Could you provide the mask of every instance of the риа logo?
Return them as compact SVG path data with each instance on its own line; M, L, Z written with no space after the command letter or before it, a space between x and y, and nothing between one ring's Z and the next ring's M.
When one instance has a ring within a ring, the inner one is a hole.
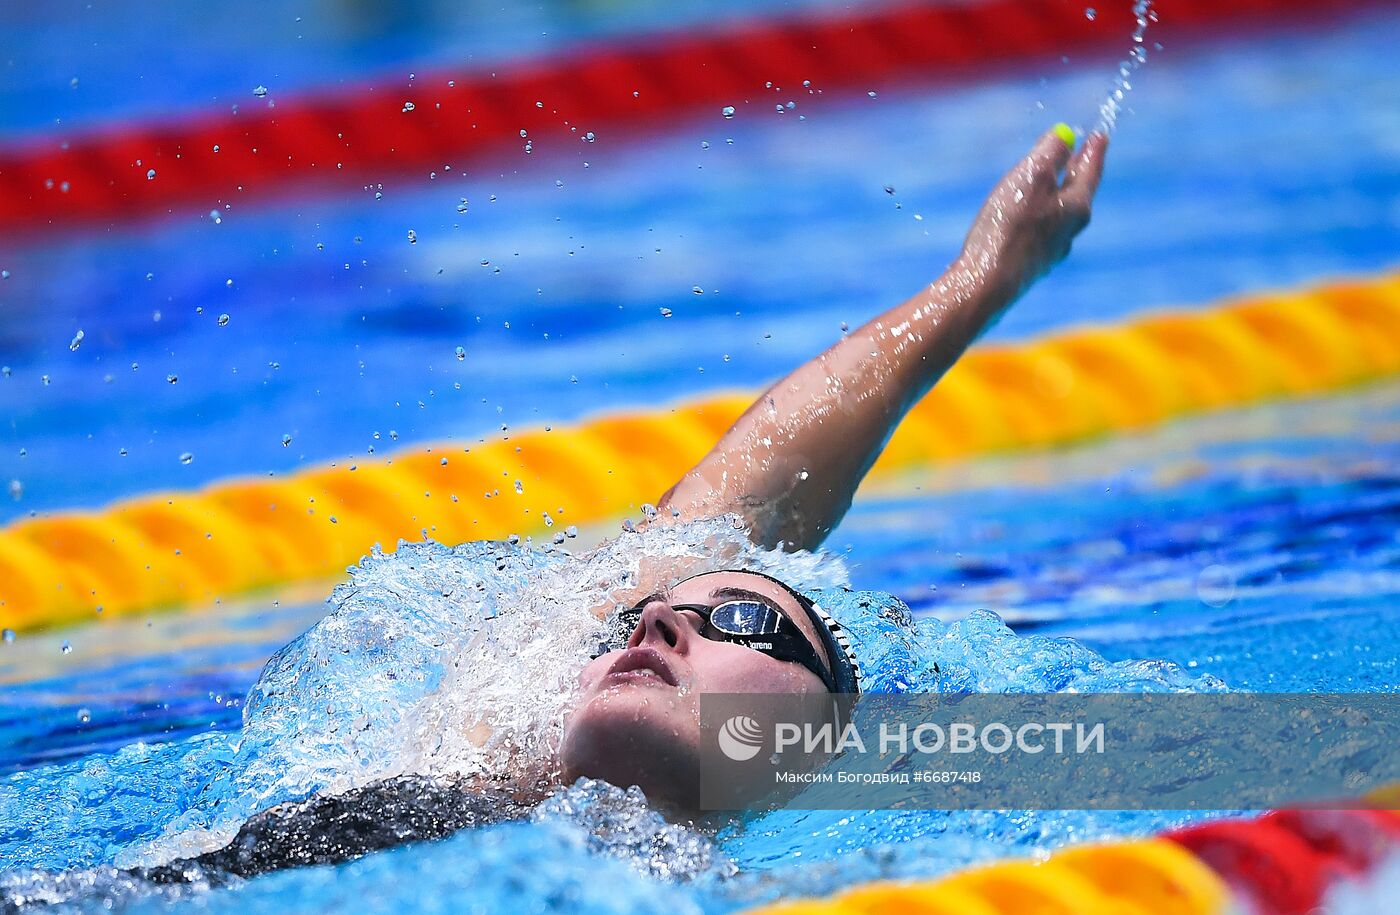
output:
M738 715L728 719L718 732L718 742L721 750L730 759L737 762L749 761L758 754L762 746L762 731L757 721L750 717Z

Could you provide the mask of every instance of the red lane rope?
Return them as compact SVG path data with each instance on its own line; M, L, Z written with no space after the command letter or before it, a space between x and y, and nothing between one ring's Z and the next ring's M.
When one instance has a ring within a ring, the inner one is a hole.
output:
M102 224L129 217L267 196L319 178L347 185L454 164L457 168L523 145L519 131L527 130L536 149L571 141L604 127L643 127L664 122L703 106L744 105L745 101L797 98L804 79L823 90L866 88L875 79L949 77L972 67L1101 45L1126 45L1131 26L1127 0L1102 3L1093 21L1085 15L1085 0L986 0L973 4L922 5L816 19L752 23L697 35L689 33L579 49L562 56L499 65L495 72L429 73L408 86L369 85L287 100L270 109L253 98L241 111L159 124L138 124L0 149L0 233L85 222ZM1173 29L1303 14L1332 13L1366 4L1370 0L1156 0L1162 26ZM788 94L762 96L769 81Z

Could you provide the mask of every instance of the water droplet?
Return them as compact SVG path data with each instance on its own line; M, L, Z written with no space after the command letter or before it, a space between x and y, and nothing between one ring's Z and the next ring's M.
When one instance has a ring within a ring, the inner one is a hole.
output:
M69 347L70 351L77 351L79 348L85 336L84 330L79 329L70 342Z
M722 116L727 119L733 118L736 112L735 106L724 106L721 110Z
M1236 577L1230 569L1222 565L1214 564L1202 569L1196 580L1196 590L1199 600L1209 606L1218 608L1226 605L1234 599L1236 591Z
M190 452L184 452L179 456L179 460L182 465L190 465L194 459L194 455Z
M1090 21L1094 21L1096 18L1097 12L1095 8L1091 7L1085 9L1085 17Z
M9 279L11 275L7 269L3 269L5 270L0 270L0 279Z
M514 480L514 489L517 494L523 494L523 483L519 480Z
M458 361L464 361L466 357L466 352L463 346L458 346L455 350L455 356Z
M216 320L219 327L227 326L230 320L230 316L226 313L221 313Z
M89 723L91 719L91 713L89 709L85 708L81 708L77 710L76 716L79 723L84 724Z
M9 482L8 489L10 495L13 500L18 501L22 499L24 491L22 482L16 479L13 479Z
M406 113L411 112L415 110L415 106L413 102L409 101L405 101L402 108L402 113Z
M703 290L700 286L696 285L692 287L693 294L699 295L703 295Z
M156 171L153 167L147 171L147 180L154 180L156 176Z
M574 525L569 525L564 531L565 537L572 539L578 537L578 528Z
M284 434L281 438L281 442L284 447L288 447L291 443L293 439L290 434Z
M0 640L7 644L13 643L16 638L16 634L14 630L6 627L3 631L0 631Z
M66 655L71 653L73 649L71 644L68 640L64 640L61 644L60 649L62 654Z
M877 97L876 91L872 90L867 93L869 98L873 99Z
M171 373L166 375L166 381L170 384L176 384L178 381L178 375Z
M260 84L253 91L254 97L262 98L266 97L270 91L266 87Z
M582 139L586 142L591 143L595 142L596 138L595 134L591 131L584 133Z
M209 213L209 217L216 225L221 223L222 219L220 211L216 209L212 209Z
M410 244L416 244L418 239L417 235L415 230L409 229L407 232L407 237Z
M660 307L660 313L663 318L668 318L672 317L673 313L672 309L665 307Z
M456 209L459 214L464 214L468 212L468 198L462 197Z

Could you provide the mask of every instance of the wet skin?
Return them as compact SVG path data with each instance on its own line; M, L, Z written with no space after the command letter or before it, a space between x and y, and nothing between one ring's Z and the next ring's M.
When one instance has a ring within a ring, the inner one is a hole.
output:
M738 572L717 572L687 580L646 600L640 620L625 649L608 652L591 662L580 674L580 696L566 723L562 760L566 782L587 776L622 786L639 785L652 801L692 810L698 801L700 738L700 696L709 693L826 693L822 679L798 663L781 661L739 644L704 637L704 619L694 611L676 611L675 605L698 604L714 605L733 597L754 595L784 613L817 648L818 656L829 671L829 660L812 623L798 603L778 585L759 576Z

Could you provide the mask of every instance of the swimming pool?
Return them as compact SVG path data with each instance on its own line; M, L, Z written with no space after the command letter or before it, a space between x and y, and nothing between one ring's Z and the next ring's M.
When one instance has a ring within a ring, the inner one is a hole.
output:
M996 168L980 151L1017 148L1053 113L1091 100L1104 84L1100 70L1054 64L1038 86L1021 73L957 89L899 85L816 109L800 123L784 115L696 119L642 147L600 141L578 162L566 157L439 187L440 178L345 199L314 198L149 223L118 237L85 235L20 246L5 255L7 314L2 477L22 484L6 518L252 471L279 471L383 448L574 419L596 410L761 383L936 270ZM856 582L903 598L949 655L966 659L951 689L1138 687L1154 678L1251 690L1392 691L1400 652L1395 599L1400 558L1400 391L1386 387L1200 418L1100 444L928 470L871 486L828 546L848 556ZM1375 273L1395 265L1398 126L1388 105L1400 75L1381 63L1395 15L1376 11L1317 35L1283 31L1202 41L1150 63L1119 136L1094 227L1069 262L992 332L1000 340L1329 275ZM790 891L818 892L876 876L938 874L967 863L1102 836L1146 834L1182 820L1166 814L776 813L709 841L663 824L637 801L577 788L530 823L496 827L339 866L271 875L200 897L212 909L376 905L614 911L725 910ZM127 618L48 634L23 634L3 648L3 851L7 872L107 865L181 816L195 823L208 772L229 757L245 693L270 653L323 614L324 587L222 603L214 613ZM1036 640L1068 634L1091 652ZM168 899L139 894L133 908L160 908ZM1016 634L974 610L999 611ZM656 880L687 884L658 895Z

